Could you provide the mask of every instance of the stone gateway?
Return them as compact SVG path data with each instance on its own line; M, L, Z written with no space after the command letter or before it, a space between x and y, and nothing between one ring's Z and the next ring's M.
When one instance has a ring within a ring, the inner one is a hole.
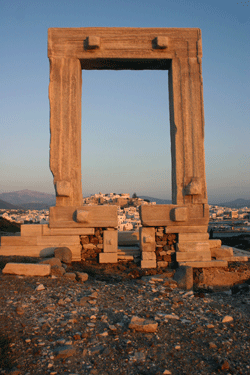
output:
M140 211L141 222L140 235L141 267L146 268L165 266L173 254L179 265L187 265L203 267L211 265L211 247L221 246L210 240L207 232L209 217L205 172L204 139L204 125L201 30L197 28L51 28L48 32L48 54L50 65L49 99L50 103L50 168L53 175L56 194L56 206L50 209L49 225L30 226L22 225L21 236L14 245L7 237L2 239L1 254L12 255L25 254L33 256L49 255L57 247L68 247L72 253L72 260L82 260L82 251L98 251L99 261L104 263L117 262L118 240L118 222L116 206L107 205L91 206L83 205L81 173L81 113L82 69L96 70L142 70L147 69L168 70L169 78L169 100L172 168L172 205L141 206ZM218 259L217 266L225 266L225 261L221 263Z

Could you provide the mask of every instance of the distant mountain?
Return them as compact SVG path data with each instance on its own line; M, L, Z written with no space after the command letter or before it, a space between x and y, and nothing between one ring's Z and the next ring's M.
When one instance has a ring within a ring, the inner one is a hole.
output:
M0 199L4 201L13 205L16 205L21 206L25 208L29 208L30 206L27 207L27 204L39 204L37 203L44 205L44 208L55 205L55 195L53 194L48 194L30 190L26 189L25 190L3 193L0 194Z
M210 204L215 205L223 207L236 208L249 207L250 209L250 200L247 200L240 198L229 202L219 203L221 204L215 203L217 204L209 203ZM147 196L140 196L140 198L148 200L151 202L156 202L156 204L172 204L172 201L163 199L155 198Z
M247 200L241 198L228 202L221 203L219 204L215 204L218 206L233 208L237 208L248 207L250 208L250 200Z
M155 198L147 196L141 196L138 198L141 198L145 200L149 200L151 202L156 202L156 204L172 204L172 200L168 200L164 199Z
M20 208L20 207L13 205L5 201L0 199L0 209L16 209Z

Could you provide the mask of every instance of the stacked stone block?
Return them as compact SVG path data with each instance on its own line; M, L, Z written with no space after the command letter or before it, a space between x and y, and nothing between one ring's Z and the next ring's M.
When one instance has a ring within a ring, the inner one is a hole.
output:
M164 233L164 227L141 227L140 230L140 239L141 261L141 268L145 268L168 267L169 263L175 261L175 252L176 234Z
M176 247L176 259L178 263L192 260L193 262L200 261L211 261L211 254L209 240L209 235L206 231L205 233L178 233L178 243Z
M80 241L82 246L81 257L82 260L94 260L98 261L99 252L100 253L101 253L103 249L103 229L101 228L95 228L94 235L88 235L80 236Z
M164 227L157 227L156 226L155 231L156 251L155 249L156 255L157 267L166 267L175 262L176 258L175 253L175 244L177 240L177 235L172 233L164 233Z
M101 263L117 263L118 234L117 230L110 228L95 228L94 235L86 235L80 237L82 246L81 259L84 260L92 260Z

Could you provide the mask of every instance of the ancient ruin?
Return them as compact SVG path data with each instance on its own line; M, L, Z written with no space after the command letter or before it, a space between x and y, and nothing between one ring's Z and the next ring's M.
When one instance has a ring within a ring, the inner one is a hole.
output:
M203 91L202 76L202 52L201 31L197 28L51 28L48 32L48 55L50 63L50 80L49 89L50 111L50 168L53 175L56 194L56 206L50 209L49 225L22 225L20 238L16 238L13 244L7 237L2 243L1 255L15 246L15 252L38 255L49 253L57 246L67 246L72 250L73 260L80 260L82 245L94 246L98 250L100 262L107 263L117 262L118 235L117 226L117 206L87 206L82 203L81 158L81 113L82 69L141 70L145 69L168 70L172 171L172 205L141 206L140 214L142 223L140 230L141 268L151 268L166 264L165 258L173 253L169 238L176 238L174 254L179 265L206 266L226 266L226 261L211 262L211 248L220 246L220 241L210 241L207 231L209 218L205 172Z

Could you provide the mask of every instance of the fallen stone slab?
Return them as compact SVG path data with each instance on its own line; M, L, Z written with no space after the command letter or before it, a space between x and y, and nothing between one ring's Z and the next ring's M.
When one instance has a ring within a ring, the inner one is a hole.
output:
M7 263L3 270L3 274L12 274L16 275L33 276L46 276L50 275L51 269L51 268L50 264L36 264L28 263L30 264L18 263Z
M129 325L129 328L136 331L141 332L147 333L150 332L152 333L156 331L158 327L158 323L154 321L150 320L146 320L146 319L135 316L133 316Z

